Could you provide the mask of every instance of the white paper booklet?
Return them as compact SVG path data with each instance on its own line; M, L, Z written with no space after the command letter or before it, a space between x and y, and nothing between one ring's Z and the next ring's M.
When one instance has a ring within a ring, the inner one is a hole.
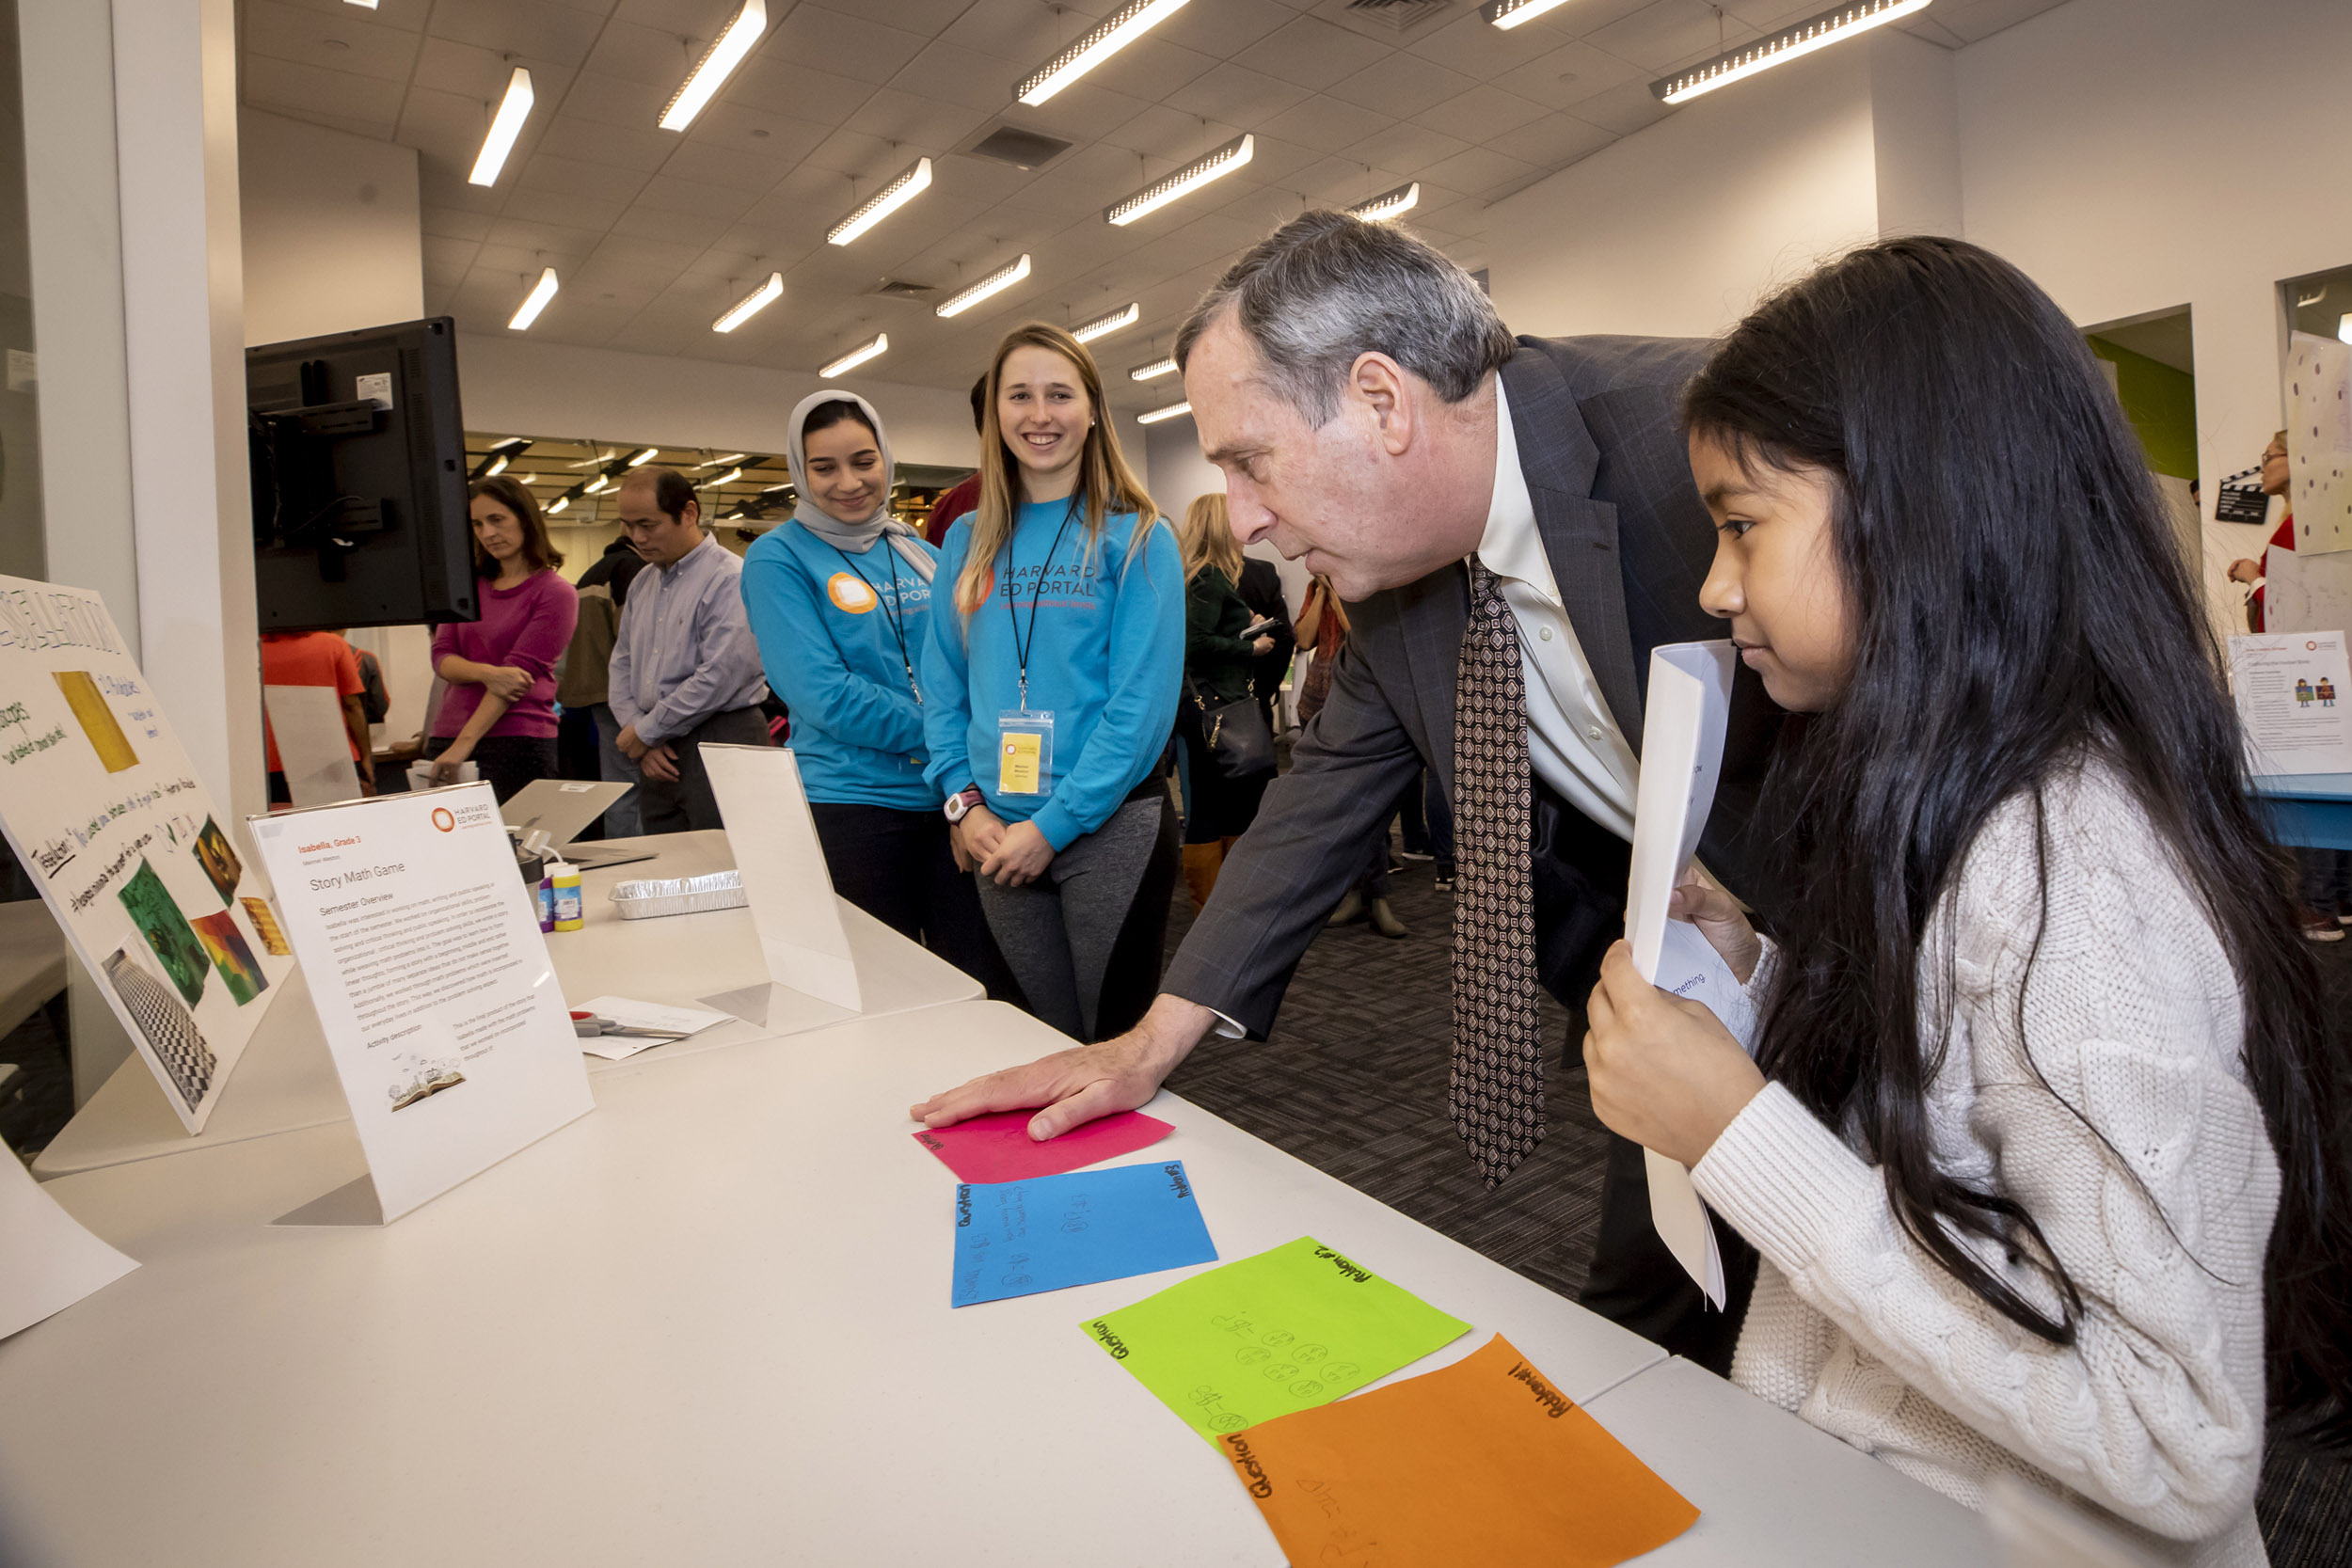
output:
M2248 771L2255 776L2352 773L2352 665L2348 665L2345 637L2342 631L2312 631L2265 635L2239 635L2229 638L2233 691L2245 740Z
M1666 645L1653 649L1630 866L1626 925L1636 969L1645 977L1679 996L1704 1002L1747 1047L1753 1026L1740 987L1697 928L1666 916L1671 894L1694 853L1717 789L1736 658L1729 641ZM1674 1255L1719 1309L1726 1299L1723 1265L1707 1212L1683 1164L1649 1149L1645 1160L1654 1226Z
M136 1262L96 1237L67 1213L8 1150L0 1148L0 1339L59 1311L138 1267Z
M391 1221L593 1109L579 1043L489 784L474 784L251 819L262 857L279 890L287 931L304 970L368 1164L382 1221Z

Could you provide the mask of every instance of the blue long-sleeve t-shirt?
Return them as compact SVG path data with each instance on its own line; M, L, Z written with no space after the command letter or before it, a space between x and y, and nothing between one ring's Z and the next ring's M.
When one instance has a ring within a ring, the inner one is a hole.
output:
M930 781L938 799L977 783L995 814L1008 823L1032 819L1056 852L1100 827L1155 767L1171 732L1182 679L1185 632L1185 598L1180 550L1170 527L1152 519L1129 560L1138 523L1136 514L1112 515L1089 555L1082 515L1062 529L1067 501L1023 504L986 599L967 617L955 610L955 591L971 544L972 519L959 520L946 537L936 581L939 599L922 665ZM1028 708L1054 714L1053 774L1044 795L1005 795L995 762L1000 714L1022 707L1015 626L1027 654Z
M812 801L875 805L906 810L936 810L943 798L925 779L925 717L910 683L892 619L893 609L918 673L928 641L932 589L882 539L865 551L843 553L798 524L787 521L752 544L743 560L740 593L769 683L790 710L789 747L795 752L807 796Z

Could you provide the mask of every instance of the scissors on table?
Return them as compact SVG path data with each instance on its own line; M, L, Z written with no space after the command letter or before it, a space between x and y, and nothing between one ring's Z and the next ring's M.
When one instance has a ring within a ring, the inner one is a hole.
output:
M608 1036L664 1039L687 1038L689 1032L624 1025L610 1019L577 1010L571 1010L569 1015L574 1024L576 1035L580 1037L596 1037Z

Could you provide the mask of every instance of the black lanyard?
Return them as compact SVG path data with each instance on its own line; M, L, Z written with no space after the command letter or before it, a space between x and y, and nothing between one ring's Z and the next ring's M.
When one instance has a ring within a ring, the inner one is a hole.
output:
M900 584L898 563L898 551L885 533L882 540L889 562L891 576L891 595L884 600L877 584L868 579L855 559L830 540L825 541L881 602L901 656L902 666L918 706L922 702L922 696L913 666L903 627L903 613L899 603Z
M1072 519L1077 515L1078 499L1074 489L1064 515L1041 567L1032 594L1027 633L1025 638L1014 605L1012 553L1012 541L1009 537L1005 550L1007 579L1005 599L1017 660L1021 698L1021 712L1028 712L1026 669L1034 641L1035 623L1039 605L1054 557Z

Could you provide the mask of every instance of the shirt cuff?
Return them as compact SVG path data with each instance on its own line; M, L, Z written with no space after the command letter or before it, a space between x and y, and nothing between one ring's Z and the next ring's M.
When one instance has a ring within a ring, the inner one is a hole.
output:
M1211 1032L1218 1037L1231 1039L1247 1037L1248 1032L1242 1024L1224 1013L1214 1008L1209 1009L1216 1021Z
M1082 835L1073 816L1057 800L1050 801L1030 819L1057 855L1078 837Z
M1883 1191L1875 1171L1779 1083L1769 1083L1730 1123L1690 1174L1704 1201L1786 1274L1795 1276L1806 1273L1830 1235L1849 1230L1881 1203Z

